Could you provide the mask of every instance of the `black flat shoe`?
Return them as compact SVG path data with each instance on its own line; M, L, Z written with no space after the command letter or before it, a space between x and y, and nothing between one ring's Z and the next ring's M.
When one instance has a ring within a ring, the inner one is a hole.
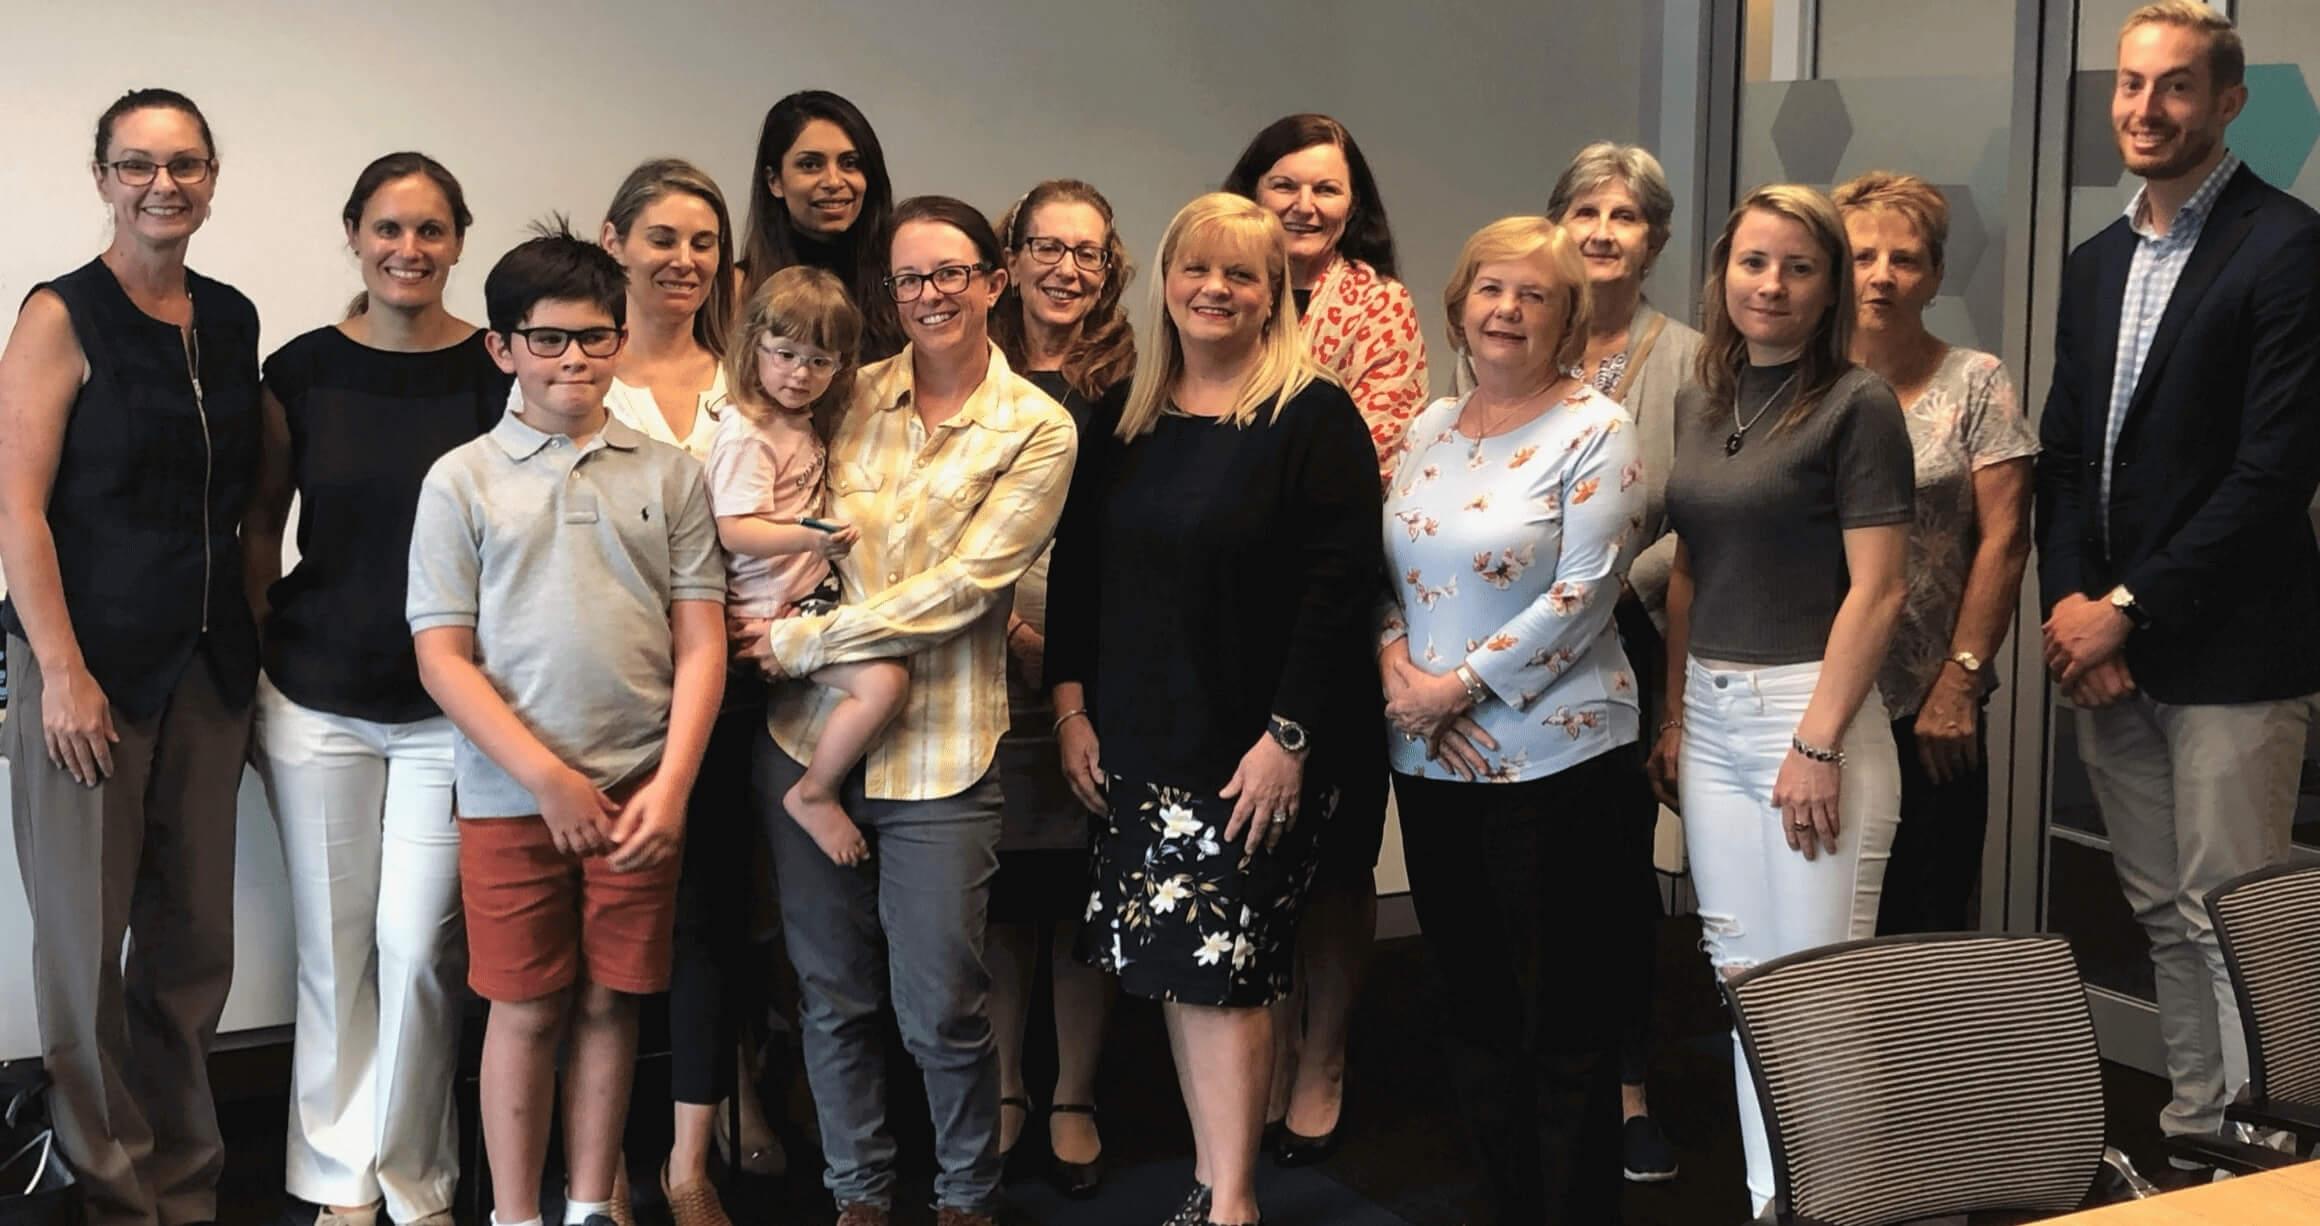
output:
M1085 1163L1070 1162L1054 1155L1051 1125L1049 1180L1060 1193L1069 1199L1082 1200L1092 1198L1099 1191L1103 1176L1103 1161L1099 1143L1099 1152L1095 1158ZM1059 1114L1084 1115L1092 1121L1098 1113L1093 1105L1055 1103L1050 1108L1050 1115Z
M1267 1121L1261 1133L1259 1152L1263 1154L1273 1154L1279 1149L1288 1130L1285 1117Z
M1011 1108L1024 1112L1025 1128L1018 1131L1016 1144L1001 1153L1003 1182L1018 1182L1035 1173L1032 1169L1034 1151L1022 1144L1024 1133L1028 1131L1032 1107L1028 1100L1020 1097L1008 1096L1000 1098L1001 1111Z
M1329 1159L1338 1149L1342 1133L1342 1125L1319 1137L1307 1137L1288 1128L1284 1122L1279 1136L1271 1149L1277 1165L1286 1168L1305 1167L1319 1164Z

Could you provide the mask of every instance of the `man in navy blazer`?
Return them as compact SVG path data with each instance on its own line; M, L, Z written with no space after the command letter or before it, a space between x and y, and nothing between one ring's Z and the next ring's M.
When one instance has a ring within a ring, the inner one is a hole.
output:
M2065 271L2052 386L2041 423L2037 519L2047 667L2076 705L2078 744L2104 818L2123 890L2150 942L2173 1097L2160 1121L2170 1135L2220 1131L2225 1104L2247 1078L2244 1039L2203 898L2226 879L2286 859L2305 740L2320 682L2320 551L2306 510L2320 481L2320 213L2262 181L2224 146L2225 130L2245 105L2244 52L2230 21L2197 0L2170 0L2138 9L2122 30L2111 118L2126 166L2145 181L2123 218L2073 252Z

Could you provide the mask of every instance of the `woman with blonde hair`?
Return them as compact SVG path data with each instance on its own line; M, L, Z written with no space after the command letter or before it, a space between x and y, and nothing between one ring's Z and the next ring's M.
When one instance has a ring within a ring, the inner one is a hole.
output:
M732 324L735 276L730 219L724 197L712 179L689 162L663 157L640 164L621 183L603 221L601 241L629 273L628 336L605 407L615 417L654 439L706 458L727 390L722 360Z
M1095 1118L1094 1081L1113 989L1107 977L1072 956L1089 877L1086 816L1061 773L1052 726L1055 715L1044 684L1050 558L1044 555L1016 585L1007 636L1010 725L999 751L1005 799L998 873L993 882L987 953L993 977L991 1008L999 1055L1002 1151L1010 1158L1033 1110L1022 1066L1023 1041L1043 934L1048 938L1057 1068L1048 1110L1048 1176L1067 1197L1092 1197L1100 1187L1102 1145ZM1116 420L1135 362L1135 338L1122 298L1134 270L1103 193L1078 179L1051 179L1035 186L997 221L1011 277L991 315L991 335L1010 365L1069 411L1084 437L1098 414Z
M1874 934L1886 857L1899 819L1899 773L1890 726L1874 684L1902 609L1903 567L1914 491L1909 435L1891 388L1848 356L1856 311L1845 230L1831 202L1812 188L1778 184L1753 191L1733 213L1712 251L1698 379L1677 398L1675 458L1666 493L1677 541L1667 593L1667 696L1651 764L1656 787L1683 812L1706 953L1728 975L1788 953ZM1773 1166L1754 1086L1735 1035L1735 1069L1752 1206L1761 1213L1773 1197Z
M1546 217L1506 217L1469 238L1444 293L1449 335L1478 377L1474 391L1434 402L1405 436L1387 492L1383 532L1393 586L1382 611L1379 665L1396 735L1389 738L1413 900L1449 994L1444 1037L1453 1081L1486 1166L1499 1223L1615 1223L1619 1214L1617 1092L1622 1011L1569 996L1595 992L1630 972L1622 942L1570 939L1572 923L1619 913L1648 864L1648 832L1657 813L1642 773L1637 683L1613 620L1620 570L1645 499L1634 419L1573 370L1590 334L1591 290L1579 243Z
M1878 683L1893 724L1902 778L1902 818L1885 881L1878 926L1880 934L1965 930L1971 925L1971 903L1980 875L1988 802L1986 703L1996 680L1989 667L2011 626L2030 549L2032 466L2039 444L2024 416L2015 383L1997 356L1947 343L1927 329L1923 313L1941 288L1949 213L1941 191L1917 176L1871 172L1840 186L1834 197L1850 237L1859 310L1851 356L1888 381L1902 405L1913 446L1916 488L1906 603Z
M1284 235L1277 217L1242 197L1217 192L1191 201L1172 221L1158 251L1152 311L1132 391L1116 420L1093 423L1057 547L1048 660L1064 776L1100 824L1080 951L1136 995L1162 1000L1196 1141L1196 1185L1174 1221L1257 1223L1254 1171L1272 1060L1271 1005L1291 988L1299 911L1313 879L1342 772L1376 754L1376 728L1344 716L1375 700L1364 624L1381 576L1375 454L1351 399L1311 362L1297 333Z

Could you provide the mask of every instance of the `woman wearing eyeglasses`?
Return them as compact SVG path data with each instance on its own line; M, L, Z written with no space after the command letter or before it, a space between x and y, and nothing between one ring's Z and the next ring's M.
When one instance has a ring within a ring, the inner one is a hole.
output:
M472 219L458 181L434 159L408 151L377 158L359 174L341 217L365 287L361 313L292 339L264 363L265 432L258 486L243 533L248 591L265 627L253 760L274 812L288 869L299 976L286 1182L290 1195L319 1205L317 1226L368 1226L384 1214L395 1222L447 1226L459 1170L452 1092L463 978L452 727L421 684L403 609L409 547L421 483L433 461L497 423L511 383L486 352L482 330L448 312L442 297ZM300 506L298 566L283 576L283 535L294 494Z
M878 249L893 207L892 187L879 138L862 111L845 97L825 90L802 90L786 96L769 108L761 128L744 232L738 301L748 301L765 279L784 268L800 263L830 271L847 285L869 328L862 341L865 361L889 357L905 343L882 285L886 272L885 251Z
M61 1154L80 1179L91 1226L214 1220L223 1152L206 1067L232 974L235 814L258 668L256 625L245 596L238 531L255 479L260 425L257 311L241 293L186 267L188 244L209 216L220 164L208 124L193 101L170 90L142 89L122 96L98 119L91 173L114 230L106 250L78 269L33 288L0 358L0 563L11 589L0 611L14 693L4 732L20 868L33 929L31 983L10 988L36 1015Z
M1049 560L1044 554L1016 586L1008 632L1010 728L999 749L1006 804L988 939L1001 1084L1000 1146L1009 1157L1033 1110L1021 1067L1023 1034L1042 936L1049 937L1057 1069L1048 1115L1049 1177L1067 1197L1092 1197L1100 1182L1101 1141L1095 1118L1094 1079L1111 997L1110 979L1071 955L1088 885L1087 818L1060 772L1052 724L1056 714L1043 685ZM1106 197L1085 182L1060 178L1037 184L1001 218L998 227L1007 248L1010 279L992 318L992 334L1011 366L1063 405L1084 433L1092 416L1116 418L1135 360L1134 335L1121 301L1133 271Z
M737 625L745 653L776 678L756 765L760 808L773 850L788 951L799 976L806 1061L840 1226L884 1226L892 1204L895 1144L885 1119L880 1007L890 997L906 1048L921 1070L935 1132L939 1226L987 1226L998 1177L998 1071L988 1013L984 937L1002 819L996 749L1009 721L1005 682L1008 591L1045 549L1062 507L1077 447L1071 416L1009 366L989 337L989 314L1009 280L999 239L981 213L947 196L903 201L889 227L884 290L910 343L896 357L864 367L827 453L830 515L860 532L853 550L836 564L846 599L832 613ZM803 775L838 694L797 680L829 665L876 659L905 659L910 673L909 696L841 797L871 852L860 864L838 865L777 802Z

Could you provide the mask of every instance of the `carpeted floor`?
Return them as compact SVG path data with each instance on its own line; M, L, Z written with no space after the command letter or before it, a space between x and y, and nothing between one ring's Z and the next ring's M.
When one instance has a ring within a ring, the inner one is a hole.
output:
M1483 1217L1463 1135L1431 1043L1437 993L1421 942L1414 938L1380 943L1354 1034L1342 1149L1322 1168L1291 1171L1267 1169L1260 1190L1272 1226L1454 1226ZM1720 1226L1745 1219L1726 1025L1687 919L1663 924L1652 1103L1683 1165L1679 1179L1658 1185L1629 1185L1626 1206L1630 1226ZM1004 1221L1045 1226L1143 1226L1171 1212L1188 1184L1190 1139L1156 1008L1124 1001L1116 1016L1099 1086L1109 1175L1103 1193L1091 1202L1066 1202L1035 1177L1010 1183ZM277 1047L220 1055L218 1073L230 1149L221 1220L227 1223L311 1222L312 1208L288 1202L281 1192L287 1048ZM826 1226L834 1217L801 1125L788 1126L794 1170L785 1181L746 1180L728 1190L728 1207L739 1224ZM2163 1165L2155 1122L2165 1087L2156 1079L2113 1066L2106 1077L2112 1139L2148 1173ZM899 1123L906 1158L895 1221L901 1226L930 1222L924 1116ZM641 1202L655 1183L650 1155L666 1143L666 1113L633 1110L629 1149ZM640 1067L637 1102L659 1102L666 1089L656 1063ZM480 1198L463 1186L460 1220L481 1223ZM1029 1060L1037 1098L1044 1042L1035 1025ZM1034 1154L1045 1146L1037 1122L1022 1142ZM789 1095L799 1121L806 1115L802 1086ZM916 1081L897 1069L898 1099ZM654 1206L642 1206L643 1221L665 1220ZM462 1095L472 1112L472 1081Z

